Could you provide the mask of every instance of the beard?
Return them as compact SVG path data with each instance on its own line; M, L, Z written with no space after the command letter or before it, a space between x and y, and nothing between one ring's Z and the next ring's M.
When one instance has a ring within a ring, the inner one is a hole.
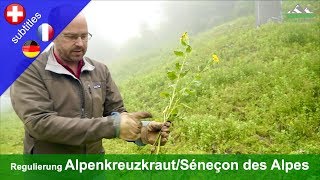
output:
M84 55L85 55L86 51L86 48L78 47L76 48L74 48L70 50L66 53L63 53L63 57L61 57L65 59L62 59L68 62L77 62L82 60Z
M72 50L69 54L71 55L69 56L71 60L75 61L79 60L78 61L82 59L83 59L83 57L85 53L86 52L82 49L75 49L77 50Z

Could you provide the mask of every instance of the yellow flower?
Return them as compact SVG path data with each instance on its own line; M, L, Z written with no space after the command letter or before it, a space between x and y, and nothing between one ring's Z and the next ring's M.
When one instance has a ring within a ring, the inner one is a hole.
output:
M188 35L187 32L184 32L181 38L184 39L188 39Z
M190 43L188 42L189 38L187 32L184 32L180 39L180 41L183 45L187 45Z
M219 59L217 55L215 54L213 54L212 57L213 61L218 63L219 61Z

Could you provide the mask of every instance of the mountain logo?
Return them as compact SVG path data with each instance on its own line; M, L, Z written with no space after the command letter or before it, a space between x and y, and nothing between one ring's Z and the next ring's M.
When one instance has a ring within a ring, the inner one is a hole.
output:
M289 11L288 10L287 17L290 18L311 18L315 17L315 15L310 9L306 7L307 8L304 8L298 4L297 4L294 9L293 9Z
M299 4L297 4L294 9L289 11L288 13L314 13L312 12L307 8L303 9Z

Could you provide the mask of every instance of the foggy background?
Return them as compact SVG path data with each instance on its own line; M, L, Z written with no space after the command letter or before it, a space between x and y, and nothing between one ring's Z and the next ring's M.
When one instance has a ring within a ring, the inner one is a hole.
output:
M243 16L254 15L254 1L159 1L121 1L117 2L111 1L92 1L83 11L87 18L89 30L94 36L90 41L87 56L106 63L107 64L126 57L130 57L138 55L142 53L159 52L165 47L169 46L177 40L183 32L187 32L193 36L198 33L207 30L231 20Z

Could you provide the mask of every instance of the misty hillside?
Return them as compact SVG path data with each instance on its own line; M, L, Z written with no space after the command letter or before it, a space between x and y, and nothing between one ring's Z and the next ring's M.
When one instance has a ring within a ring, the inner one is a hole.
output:
M300 21L277 24L273 23L267 24L258 28L254 27L254 18L242 18L222 25L197 35L190 33L190 43L193 49L189 58L187 66L191 69L188 75L182 79L182 84L188 84L198 66L211 59L212 53L218 54L221 63L214 65L202 75L199 86L193 87L193 95L187 96L182 99L186 106L178 111L179 118L174 119L170 141L162 148L161 153L298 153L320 153L320 39L319 32L320 26L319 19L304 23ZM163 48L161 52L127 59L120 63L111 65L110 69L116 82L119 86L128 111L150 111L157 121L161 121L163 111L168 102L159 96L160 92L170 89L166 74L167 70L174 68L177 59L172 52L175 48L170 47L179 47L179 36L174 44ZM14 112L1 113L0 140L0 153L8 154L15 153L22 153L23 147L23 125ZM119 140L102 140L107 154L120 153L124 154L137 153L150 153L151 146L139 147L131 143Z
M195 95L185 98L184 103L189 107L179 110L180 119L175 119L170 141L161 151L165 153L320 153L320 65L320 51L319 20L304 22L269 23L258 28L254 28L254 18L242 18L222 25L196 36L190 35L192 50L188 67L194 67L211 58L212 53L218 54L221 63L215 65L201 77L201 85L194 88ZM128 111L150 111L158 121L161 121L161 113L168 102L159 96L160 92L169 89L169 82L166 77L166 71L174 66L176 59L171 49L166 52L164 52L126 60L123 64L112 65L110 68L123 96ZM106 148L106 153L150 153L150 146L139 148L134 145L117 140L105 140L104 145L113 149ZM186 84L192 80L187 77L182 80ZM179 48L179 36L175 46Z

